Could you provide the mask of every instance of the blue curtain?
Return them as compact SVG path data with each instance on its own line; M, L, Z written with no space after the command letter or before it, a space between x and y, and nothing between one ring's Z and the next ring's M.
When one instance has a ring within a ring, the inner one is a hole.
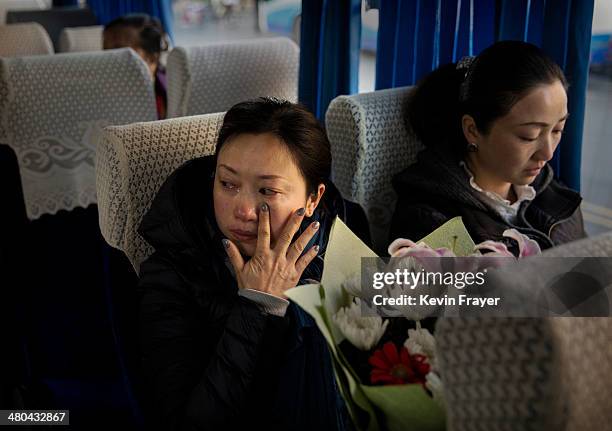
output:
M563 69L570 84L568 95L568 109L570 113L561 143L551 164L557 176L566 184L576 190L580 190L580 175L582 142L590 50L594 0L502 0L499 30L499 39L525 40L540 45Z
M422 77L439 66L451 62L455 62L465 55L475 55L495 41L495 0L386 0L380 2L376 70L376 89L391 88L415 84Z
M572 188L579 190L582 138L594 0L386 0L380 2L376 75L376 89L382 89L415 84L423 76L440 65L450 62L455 62L465 55L475 55L497 40L523 40L540 46L562 67L570 83L568 107L571 114L560 146L551 164L558 178Z
M86 0L89 6L95 14L99 23L103 25L120 16L132 13L146 13L160 19L164 29L171 40L174 40L173 36L172 25L173 20L170 0Z
M361 0L302 0L300 68L299 73L299 101L311 110L322 121L327 108L332 99L341 94L357 93L361 28Z

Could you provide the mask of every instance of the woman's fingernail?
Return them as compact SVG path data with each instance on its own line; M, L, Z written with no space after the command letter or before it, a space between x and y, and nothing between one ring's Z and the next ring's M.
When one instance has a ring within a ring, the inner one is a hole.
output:
M313 229L315 229L315 230L319 228L320 227L320 223L317 221L316 221L313 223L312 224Z
M320 247L319 245L318 245L316 245L313 247L316 253L317 252L318 254Z
M230 241L229 240L224 238L223 240L222 238L222 243L225 249L228 249L230 244Z
M268 212L269 208L267 204L268 203L263 203L261 206L261 210L265 212Z
M297 210L297 215L299 216L303 216L305 213L305 208L301 208Z

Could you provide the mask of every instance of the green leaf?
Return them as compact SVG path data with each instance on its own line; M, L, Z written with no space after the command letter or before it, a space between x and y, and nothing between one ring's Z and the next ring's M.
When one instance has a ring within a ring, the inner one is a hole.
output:
M432 248L446 248L452 250L456 256L470 256L474 251L475 244L464 225L461 217L455 217L447 222L418 242L423 242Z

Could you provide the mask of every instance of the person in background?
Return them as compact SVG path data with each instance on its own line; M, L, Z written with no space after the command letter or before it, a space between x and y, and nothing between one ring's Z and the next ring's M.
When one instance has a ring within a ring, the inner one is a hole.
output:
M476 243L488 240L507 242L511 250L516 251L515 241L502 237L503 231L513 228L535 240L544 249L585 237L579 194L557 181L549 164L559 143L569 114L567 107L567 81L559 66L534 45L516 41L504 41L493 44L476 57L465 58L459 63L442 66L423 79L411 94L407 110L407 125L425 146L416 163L394 177L393 184L399 200L392 221L390 241L400 237L417 241L453 217L461 216L467 229Z
M159 20L146 14L130 14L118 18L110 22L104 27L103 36L103 49L132 48L144 60L147 65L154 83L157 110L159 119L166 119L167 97L167 86L165 69L160 62L161 53L168 49L167 37Z

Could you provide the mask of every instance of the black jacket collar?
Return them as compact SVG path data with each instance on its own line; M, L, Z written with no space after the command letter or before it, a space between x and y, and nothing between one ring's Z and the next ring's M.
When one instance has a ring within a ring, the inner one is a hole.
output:
M471 187L468 174L460 165L458 160L431 149L426 149L419 153L418 162L393 177L393 187L406 203L426 203L435 202L434 207L443 201L446 208L457 208L459 213L486 213L488 219L497 224L505 224L538 239L543 246L553 246L552 240L548 237L548 233L553 225L572 216L582 202L579 194L555 181L552 169L547 164L531 185L536 189L536 196L533 201L526 201L522 203L518 213L516 225L509 224L481 198L480 193ZM484 217L474 217L482 221Z
M462 205L485 211L493 211L481 198L479 193L469 185L469 176L456 160L430 149L426 149L419 154L417 163L411 166L394 177L393 186L398 194L408 193L429 194L439 196ZM537 207L549 217L557 221L571 216L580 204L581 198L579 194L555 181L551 166L546 165L531 185L536 189L536 198L531 202L524 202L523 206L527 207L532 204Z

